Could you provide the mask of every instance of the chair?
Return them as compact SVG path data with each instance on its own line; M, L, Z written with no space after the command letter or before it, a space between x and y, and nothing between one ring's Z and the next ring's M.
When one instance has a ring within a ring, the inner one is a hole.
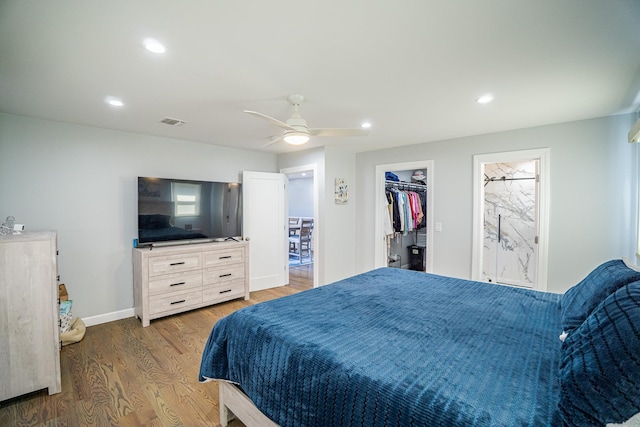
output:
M300 218L298 217L289 217L288 221L289 223L289 237L293 236L298 235L300 228ZM289 251L290 253L295 250L295 246L293 242L289 241Z
M298 217L289 217L289 236L294 235L298 233L300 226L300 218Z
M302 219L300 225L299 232L296 234L289 234L289 253L290 257L296 257L302 264L302 258L306 256L311 263L312 261L311 240L314 222L313 219Z

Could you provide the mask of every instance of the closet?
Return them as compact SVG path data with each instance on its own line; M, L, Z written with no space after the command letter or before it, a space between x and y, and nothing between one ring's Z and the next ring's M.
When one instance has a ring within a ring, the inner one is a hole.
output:
M420 271L426 271L427 221L427 187L425 171L417 170L405 170L403 171L388 171L385 175L385 192L389 221L385 221L385 232L387 243L387 258L389 267L410 269Z

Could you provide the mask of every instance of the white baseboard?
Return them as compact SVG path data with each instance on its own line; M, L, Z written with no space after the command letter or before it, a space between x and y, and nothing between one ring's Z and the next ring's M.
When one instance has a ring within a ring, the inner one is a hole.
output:
M87 327L109 322L123 319L135 316L134 308L129 308L131 309L127 309L109 313L83 318L82 319Z

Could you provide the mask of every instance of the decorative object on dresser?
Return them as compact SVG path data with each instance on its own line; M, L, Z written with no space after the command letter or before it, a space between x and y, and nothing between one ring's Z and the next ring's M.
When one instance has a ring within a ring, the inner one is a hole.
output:
M135 314L142 322L142 326L149 326L150 320L238 298L249 299L249 243L245 241L228 241L220 242L150 248L133 248L134 283L134 306Z
M17 234L0 235L0 314L0 401L47 388L49 394L59 393L61 389L59 328L58 318L57 254L56 231L42 231Z

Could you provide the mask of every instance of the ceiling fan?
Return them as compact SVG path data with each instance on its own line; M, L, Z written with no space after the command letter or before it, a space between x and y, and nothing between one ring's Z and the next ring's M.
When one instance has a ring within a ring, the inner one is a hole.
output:
M332 128L309 128L305 119L303 119L298 110L300 105L305 98L301 95L289 95L287 99L293 105L294 110L290 118L285 122L279 120L255 111L244 110L244 112L267 120L276 125L284 129L283 135L272 139L269 143L265 144L263 148L268 146L281 140L293 145L301 145L309 141L310 136L345 137L356 136L367 136L369 132L368 129Z

